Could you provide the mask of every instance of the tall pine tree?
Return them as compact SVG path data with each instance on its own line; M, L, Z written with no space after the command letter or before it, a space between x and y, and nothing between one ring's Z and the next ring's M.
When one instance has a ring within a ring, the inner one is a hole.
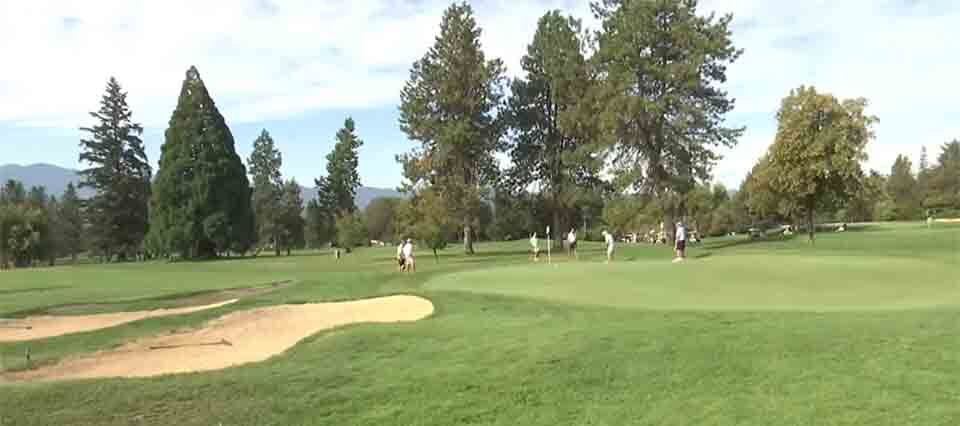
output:
M69 183L59 205L58 220L57 228L61 244L61 250L65 255L69 255L72 261L76 264L77 255L83 248L84 222L81 207L81 203L73 183Z
M941 214L951 216L960 214L960 140L954 140L943 145L937 159L939 164L930 170L928 195L925 203L927 207Z
M615 181L621 189L636 189L655 195L666 209L669 235L673 234L672 215L682 214L684 194L694 188L696 181L708 181L712 167L718 159L717 148L734 146L743 129L725 127L725 114L733 110L734 102L721 86L726 80L726 70L742 53L733 45L729 28L732 16L728 15L715 19L713 15L705 17L697 14L697 0L663 0L653 1L601 0L591 4L595 14L602 22L595 59L600 74L604 76L600 95L605 109L598 117L604 130L604 141L615 171Z
M268 242L273 245L276 255L279 256L281 251L281 232L280 217L282 213L282 195L283 183L280 170L282 163L281 153L276 148L273 140L265 128L254 142L253 150L248 161L253 182L253 206L256 220L257 236L261 245Z
M413 64L409 79L401 93L400 126L410 139L420 144L413 152L397 158L403 163L405 176L411 188L428 184L448 202L449 214L462 219L465 252L473 254L473 235L474 213L478 210L483 188L494 183L499 171L494 153L502 148L502 123L496 118L503 95L504 66L499 59L487 61L480 43L481 31L474 18L472 7L465 2L452 5L445 11L435 43L422 58Z
M315 180L318 192L318 206L323 215L323 220L328 230L335 230L335 222L340 217L353 214L356 210L355 196L360 184L360 180L358 172L358 149L363 143L356 134L354 119L348 117L345 121L343 127L336 133L336 141L333 151L327 155L327 175ZM337 239L331 235L332 241Z
M887 181L887 191L892 200L894 208L894 215L897 220L913 220L918 218L921 211L921 201L917 181L912 172L912 163L909 158L903 155L898 155L891 169L891 173Z
M192 66L186 73L177 105L170 120L161 151L160 167L157 173L151 207L151 241L154 248L168 255L176 254L189 258L208 258L231 252L244 254L249 250L255 239L253 210L251 206L251 190L245 167L236 152L232 135L205 86L196 68Z
M295 179L291 179L283 184L278 220L281 235L280 244L286 250L288 257L291 253L291 250L305 247L305 220L303 216L304 208L302 197L302 191L300 186Z
M106 87L106 93L102 96L99 111L89 113L97 122L95 126L80 129L89 134L89 138L81 139L80 161L87 163L89 167L81 171L81 187L93 188L96 192L89 201L89 216L91 220L91 234L93 247L109 261L115 255L123 260L137 252L140 248L148 229L148 207L150 198L152 170L147 158L141 136L143 132L142 126L132 120L132 113L126 102L127 95L114 77L110 77Z
M526 77L513 81L507 116L514 131L510 151L513 167L506 173L511 186L522 189L535 182L548 197L554 230L568 229L576 209L575 204L583 194L582 188L598 185L601 181L598 176L601 163L591 155L589 143L597 136L596 107L590 96L593 80L583 51L585 46L581 36L581 24L579 20L562 16L559 11L551 11L540 18L534 38L521 62ZM566 219L561 227L561 218Z

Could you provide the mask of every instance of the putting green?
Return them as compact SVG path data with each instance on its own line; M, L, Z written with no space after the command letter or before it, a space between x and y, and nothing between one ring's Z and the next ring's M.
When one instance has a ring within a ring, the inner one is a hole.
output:
M940 262L870 256L779 256L738 254L694 259L678 264L660 260L616 263L609 265L596 262L573 262L550 265L546 263L460 272L436 277L426 284L429 289L471 292L533 298L569 303L669 310L832 311L910 309L960 305L960 283L948 277L957 271Z

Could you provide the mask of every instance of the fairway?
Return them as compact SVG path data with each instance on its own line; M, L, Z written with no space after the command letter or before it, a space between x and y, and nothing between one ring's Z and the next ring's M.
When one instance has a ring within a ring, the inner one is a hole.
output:
M301 252L293 256L202 262L90 265L1 273L0 318L21 318L53 312L85 314L179 307L187 301L237 296L237 302L207 310L143 319L107 328L23 342L0 342L0 424L114 425L411 424L427 425L686 424L757 425L777 424L950 425L960 423L960 265L957 258L960 226L940 224L932 230L916 225L876 225L841 234L822 234L813 248L804 239L755 241L725 237L691 249L689 261L674 265L665 246L620 245L616 262L605 266L600 243L583 243L579 262L554 252L554 265L529 262L523 242L481 244L477 256L464 256L452 248L442 252L438 263L422 252L416 274L397 273L390 248L362 249L338 261L326 253ZM135 342L200 328L230 313L241 316L274 306L363 299L402 293L429 299L434 313L415 322L347 325L308 336L277 356L224 369L153 377L38 382L21 380L44 368L71 368L68 362ZM283 281L290 283L267 292L221 291Z

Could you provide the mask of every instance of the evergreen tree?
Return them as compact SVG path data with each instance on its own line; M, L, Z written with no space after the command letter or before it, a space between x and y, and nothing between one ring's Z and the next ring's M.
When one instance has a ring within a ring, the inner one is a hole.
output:
M395 233L394 228L395 216L397 207L402 199L396 198L380 197L374 199L369 203L364 212L368 233L368 237L372 240L385 241L389 241L393 238Z
M887 181L887 191L893 204L894 210L894 215L896 220L910 220L917 219L921 209L921 204L919 195L917 182L912 172L912 163L906 156L898 155L892 167L890 176Z
M597 105L590 97L593 79L583 52L585 46L581 38L581 24L579 20L563 17L559 11L551 11L540 18L534 38L521 62L527 77L513 81L507 114L513 133L510 155L513 166L507 173L508 179L516 187L525 188L534 183L549 197L553 229L568 229L576 209L575 204L582 194L581 188L597 185L600 181L598 174L601 163L590 151L591 145L597 134L596 117Z
M323 207L330 209L338 216L353 213L356 209L355 197L360 184L360 180L358 172L358 148L364 144L356 134L355 124L353 118L347 118L342 128L336 133L336 141L333 151L327 155L327 175L316 182L320 192L320 199L324 203Z
M960 140L954 140L941 146L941 152L938 157L938 165L930 171L928 196L925 204L928 208L939 210L949 209L954 211L947 212L948 216L960 214Z
M734 101L721 86L726 80L726 68L739 58L742 51L734 47L729 28L732 15L720 17L698 15L696 0L666 0L650 1L602 0L591 4L595 14L603 22L594 59L603 77L599 96L604 108L598 118L604 131L603 144L614 168L615 182L620 189L636 189L656 195L663 206L673 206L666 211L667 233L673 235L672 216L683 213L683 195L694 187L696 180L707 181L718 158L717 148L734 146L743 129L725 127L725 115L734 109Z
M132 113L127 104L127 93L123 92L116 79L111 77L101 98L99 111L89 113L97 122L95 126L80 129L90 134L88 138L81 140L80 160L90 166L81 171L81 187L93 188L96 192L88 204L93 244L109 261L116 254L122 260L139 250L148 228L148 210L152 170L149 164L141 137L143 130L142 126L132 121Z
M332 151L326 156L327 162L327 175L315 180L318 192L318 200L319 212L323 213L323 222L328 230L336 231L339 227L333 226L341 216L352 215L356 210L355 196L360 184L360 180L358 172L358 149L363 143L356 134L355 124L352 118L347 117L343 127L336 133L336 142Z
M25 202L27 197L25 189L22 182L10 179L4 185L0 194L0 204L13 205L17 205Z
M83 248L84 222L81 207L81 202L77 194L73 183L69 183L59 205L57 233L58 232L61 245L61 250L65 255L69 255L74 264L76 263L77 255Z
M465 252L473 254L473 215L480 201L484 187L493 184L499 172L494 153L501 148L502 123L497 120L496 113L502 100L504 67L500 59L487 61L479 43L481 31L476 24L471 6L465 3L456 3L447 8L441 22L440 34L425 55L413 64L409 79L401 93L400 126L409 138L420 145L410 153L397 158L403 164L408 190L427 184L440 193L447 202L448 214L462 218Z
M48 200L45 186L34 186L31 187L27 197L27 202L31 207L38 208L44 208Z
M283 185L278 221L281 236L280 243L287 252L288 257L293 249L303 248L305 244L305 221L303 217L304 208L300 186L296 180L290 180Z
M366 245L368 240L366 238L367 232L365 224L363 220L363 215L357 212L342 215L336 219L336 229L337 247L344 248L348 254L355 248Z
M281 251L281 227L280 223L283 183L280 170L282 163L281 155L269 133L264 129L255 141L253 150L248 161L253 182L253 208L255 213L257 232L257 236L261 244L268 242L273 245L276 255L279 256Z
M305 227L306 241L309 247L314 248L320 248L322 245L331 241L333 237L332 222L331 224L330 217L317 200L313 199L308 202L305 210L306 222Z
M194 66L186 74L177 104L165 133L165 141L161 149L160 167L157 174L151 206L151 239L153 247L167 254L178 254L183 257L194 258L214 257L229 252L245 254L255 241L254 216L251 204L251 190L246 169L236 152L233 137Z
M43 259L46 259L49 266L54 266L63 249L63 243L61 230L60 203L55 196L50 196L45 206L47 219L47 236L44 242L45 246Z
M865 177L864 183L859 191L848 201L846 209L846 216L840 220L852 222L867 222L884 219L877 215L879 205L883 202L886 195L885 189L886 185L886 179L877 171L871 170L868 176Z

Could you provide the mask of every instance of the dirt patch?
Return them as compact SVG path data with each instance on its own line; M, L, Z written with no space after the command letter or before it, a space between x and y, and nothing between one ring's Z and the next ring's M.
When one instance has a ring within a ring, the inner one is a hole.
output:
M950 219L936 219L935 222L940 223L960 223L960 218L954 218Z
M154 337L130 343L120 348L66 361L49 367L9 374L10 380L54 380L113 377L145 377L169 374L216 370L243 364L262 361L287 350L301 340L320 331L354 323L386 323L415 321L433 314L433 304L428 300L414 296L400 295L345 302L274 306L230 313L209 323L205 327L184 333Z
M11 342L31 340L102 329L148 318L160 317L184 314L216 308L234 303L239 299L233 299L225 301L207 305L167 309L159 309L146 311L124 312L77 316L55 316L49 315L29 317L21 319L0 320L0 342Z
M165 308L188 307L213 304L229 300L246 298L260 295L286 288L293 285L294 281L282 281L259 286L207 291L185 295L174 295L151 299L146 301L154 301ZM117 303L75 304L56 306L45 309L42 313L52 315L76 315L91 314L116 309Z

